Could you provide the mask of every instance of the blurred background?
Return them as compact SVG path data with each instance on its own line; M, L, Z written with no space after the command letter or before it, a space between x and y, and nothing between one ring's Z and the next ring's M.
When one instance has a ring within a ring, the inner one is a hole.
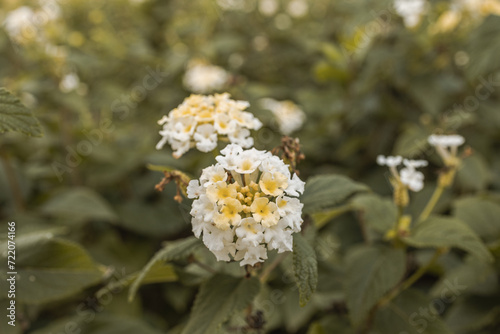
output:
M421 209L432 190L441 161L426 142L431 133L460 133L474 152L459 172L455 188L445 195L439 210L446 213L453 197L486 192L500 201L500 0L417 1L319 0L111 0L103 2L77 0L3 1L0 10L0 86L7 88L35 113L43 129L42 138L7 132L0 136L0 216L2 221L12 220L18 223L19 263L27 268L18 283L18 325L15 329L1 326L3 333L63 333L68 324L75 323L86 333L162 333L179 325L186 319L199 283L208 273L184 265L174 268L181 281L144 286L131 304L126 301L126 291L113 293L106 307L95 302L94 294L114 278L122 279L142 268L164 241L191 236L188 200L180 204L173 201L175 186L170 184L162 194L153 190L163 174L147 169L148 164L171 166L198 177L201 169L213 163L213 155L191 150L179 160L172 158L170 147L157 151L154 146L160 140L158 120L192 93L230 92L234 99L250 101L250 111L265 123L254 135L256 148L269 150L280 144L282 133L299 138L306 158L299 166L302 179L321 173L339 173L370 185L378 194L391 195L385 169L375 164L377 154L400 154L406 157L430 159L431 167L426 169L427 188L414 196L410 210ZM278 333L306 333L311 323L333 307L342 315L344 306L335 304L342 292L333 284L319 287L329 296L300 309L294 289L285 290L289 297L274 317L266 320L266 331ZM498 328L498 287L464 305L494 305L477 313L491 317L469 320L480 327ZM336 243L335 255L361 239L348 218L330 229ZM278 101L288 101L281 112L274 110ZM453 319L449 323L458 333L461 326ZM57 276L47 267L65 272ZM0 304L4 310L5 295L0 296Z

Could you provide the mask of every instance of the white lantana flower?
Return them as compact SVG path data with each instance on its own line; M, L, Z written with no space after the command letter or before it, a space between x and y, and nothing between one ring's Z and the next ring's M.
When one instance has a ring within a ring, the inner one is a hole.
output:
M292 101L279 101L269 98L265 98L260 101L262 107L271 111L275 117L279 125L280 132L285 135L289 135L293 132L301 128L305 120L306 116L304 112Z
M204 96L200 95L192 95L184 100L184 102L157 122L164 128L159 132L162 138L155 147L160 150L165 144L169 143L174 151L173 156L177 159L194 146L202 152L209 152L216 148L220 137L227 138L231 142L246 148L253 146L253 139L250 135L250 130L257 130L262 126L261 122L250 113L244 110L250 105L245 101L236 101L231 99L228 93Z
M415 192L418 192L422 190L424 185L424 174L416 170L416 168L427 166L428 162L424 160L414 160L404 159L400 156L387 156L379 155L377 158L377 163L382 166L387 166L390 170L392 175L396 181L401 183L409 189ZM403 161L405 167L398 171L397 168Z
M266 151L259 151L255 149L245 150L239 145L229 144L216 158L217 164L204 169L199 180L192 180L187 189L188 197L194 199L191 210L193 231L197 238L202 238L203 242L219 261L228 261L232 258L236 261L241 261L240 265L254 265L267 259L267 250L277 249L278 253L292 250L293 241L292 234L300 231L303 220L301 216L303 205L296 196L304 192L304 184L295 173L292 177L287 165L279 158Z
M21 42L25 39L29 37L35 37L37 29L34 24L35 11L30 7L26 6L22 6L18 8L8 13L8 14L4 21L5 30L12 39L16 41Z
M79 76L75 73L69 73L65 75L64 76L59 83L59 87L62 92L67 93L68 93L75 90L79 87L80 81Z
M411 191L418 192L422 190L424 185L424 174L416 170L416 168L427 166L428 162L424 160L412 160L404 159L403 162L406 168L401 169L400 174L400 178L402 183L406 185Z
M435 147L438 153L444 161L446 165L454 165L457 163L456 158L457 160L458 147L464 144L465 140L463 136L457 135L431 135L428 139L429 144Z
M219 91L224 88L229 79L229 74L222 67L196 62L192 62L188 67L183 79L184 86L190 91L195 93L204 94Z
M395 0L394 5L396 12L403 18L405 26L411 28L417 26L420 21L422 15L426 9L426 0Z

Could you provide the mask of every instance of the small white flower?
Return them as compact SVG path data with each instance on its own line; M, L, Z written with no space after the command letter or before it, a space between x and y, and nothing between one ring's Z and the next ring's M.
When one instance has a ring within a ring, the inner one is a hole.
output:
M294 0L290 1L287 7L287 11L289 15L293 17L298 18L305 16L307 14L309 7L306 1L304 0Z
M272 16L277 12L279 8L279 4L277 0L260 0L259 3L259 10L263 15L268 16Z
M428 139L429 144L435 147L438 153L447 165L454 165L457 155L458 147L465 143L465 138L459 135L431 135Z
M269 250L277 249L278 253L282 253L286 251L293 251L293 238L292 236L293 230L287 229L288 225L283 219L275 225L266 229L264 233L264 239L268 246Z
M202 63L191 63L184 77L183 81L186 88L192 92L202 94L222 90L229 79L229 74L222 68L218 66L201 64Z
M377 158L377 164L379 164L381 166L396 167L400 165L403 160L404 159L400 156L388 156L386 157L382 155L379 155Z
M422 172L416 171L416 168L427 166L428 162L424 160L412 160L404 159L403 164L404 162L405 168L401 169L400 174L400 178L401 182L405 185L411 190L415 192L418 192L422 190L424 185L424 176Z
M426 0L395 0L394 4L396 11L403 19L406 26L410 28L417 26L420 21L421 17L424 13L426 9Z
M404 159L400 156L390 156L386 157L380 154L377 158L377 163L382 166L388 166L393 176L396 181L400 182L409 189L415 192L422 190L424 183L424 175L420 172L415 169L426 166L427 166L428 162L424 160L412 160ZM406 166L399 171L398 172L397 168L402 162Z
M195 132L193 138L196 142L196 148L202 152L209 152L213 150L217 145L217 135L214 128L212 124L204 124L197 127Z
M22 6L18 8L8 13L8 14L4 21L5 30L6 30L10 37L16 40L22 40L25 36L22 35L26 34L30 35L38 29L33 24L35 13L31 7L26 6Z
M304 184L296 174L292 175L282 160L268 152L254 149L246 150L236 144L230 144L221 151L221 155L216 157L217 163L204 169L199 180L191 181L188 186L188 197L194 199L191 210L193 231L196 237L201 238L207 247L219 260L228 261L232 257L242 265L253 264L267 260L267 250L276 249L280 252L291 251L293 244L292 233L300 232L302 221L301 216L303 205L296 196L303 192Z
M62 79L59 84L59 87L62 92L67 93L76 90L79 86L80 80L77 74L75 73L70 73L65 75Z
M279 127L281 133L285 135L289 135L293 132L301 128L305 120L306 116L304 112L294 103L291 101L278 101L269 98L265 98L260 101L263 108L270 110L273 114L278 123Z
M241 220L240 224L235 229L236 236L244 243L252 246L257 247L262 241L264 237L263 230L263 226L256 221L253 217L249 217Z
M187 197L191 199L193 199L199 197L202 193L203 189L198 180L191 180L188 185L187 188Z
M433 146L440 146L446 148L458 147L464 144L465 142L465 138L459 135L431 135L428 139L429 144Z

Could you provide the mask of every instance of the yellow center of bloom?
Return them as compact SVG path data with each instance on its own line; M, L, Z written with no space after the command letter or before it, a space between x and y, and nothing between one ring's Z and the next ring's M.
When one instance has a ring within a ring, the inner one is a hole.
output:
M236 198L237 194L237 184L233 183L234 184L228 184L223 181L219 181L214 184L209 186L207 189L207 195L209 199L213 202L217 202L226 198Z
M245 230L254 234L257 233L257 229L256 231L254 224L252 224L252 223L248 221L242 225L245 229Z
M279 200L278 198L277 204L280 209L284 207L285 207L288 202L282 198L280 198Z
M214 223L219 229L226 230L232 225L237 225L240 221L242 217L238 214L243 208L241 204L238 200L231 198L226 198L221 201L222 207L219 213L214 216Z
M274 196L278 196L282 194L284 189L288 188L288 184L286 176L279 172L275 172L273 176L271 173L264 173L261 178L259 182L260 187L263 193L267 195Z
M263 226L268 227L275 225L279 219L279 215L277 212L277 207L275 203L269 202L269 199L265 197L260 197L255 199L250 207L253 214L253 218L254 218L256 222L260 222Z

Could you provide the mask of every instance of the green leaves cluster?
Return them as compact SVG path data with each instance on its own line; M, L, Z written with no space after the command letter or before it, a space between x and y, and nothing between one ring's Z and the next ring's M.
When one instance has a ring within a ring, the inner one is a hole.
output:
M9 132L18 132L32 136L41 136L42 132L40 125L36 118L34 117L32 112L22 104L18 98L4 88L0 88L0 133Z

